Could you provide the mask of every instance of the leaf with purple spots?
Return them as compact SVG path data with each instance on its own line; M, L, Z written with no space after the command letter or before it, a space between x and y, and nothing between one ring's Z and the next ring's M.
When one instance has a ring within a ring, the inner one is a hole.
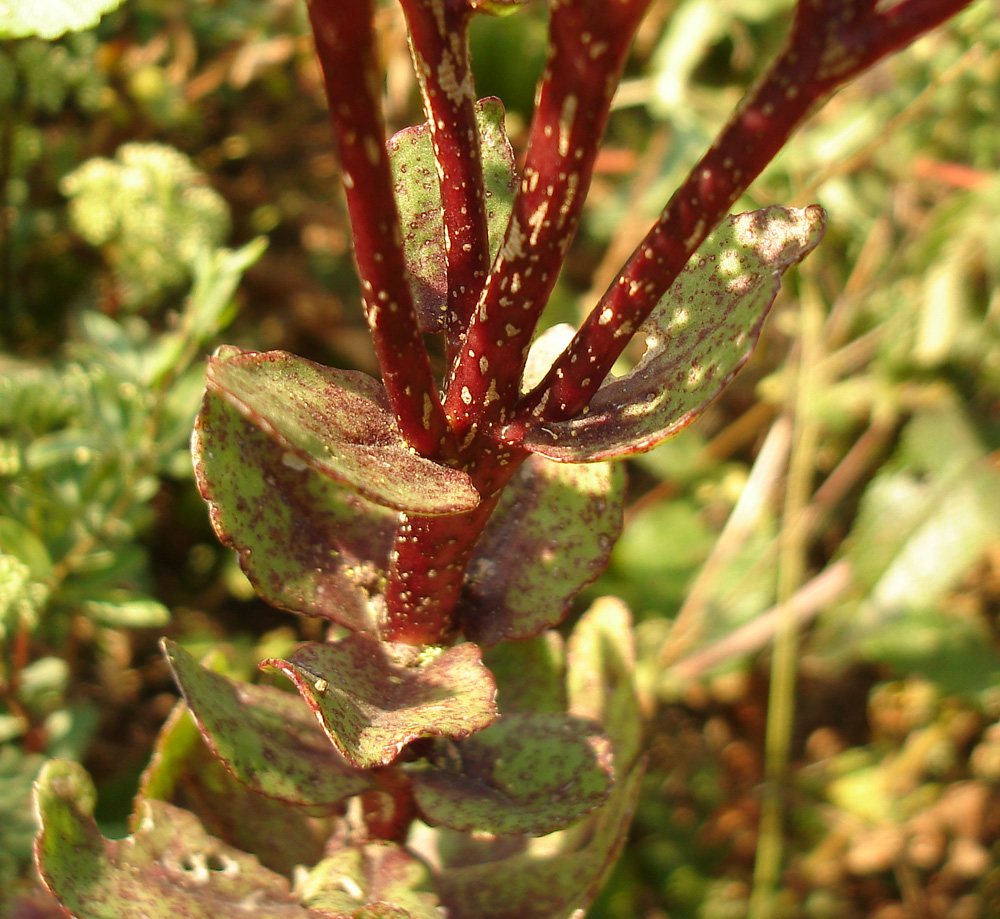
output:
M539 836L564 828L605 802L613 784L613 756L610 741L594 721L560 713L546 712L505 715L487 729L458 742L437 762L413 771L413 787L417 804L427 822L462 831Z
M468 642L442 651L420 650L412 646L382 642L364 634L356 634L336 643L306 643L287 658L262 661L261 669L285 673L306 700L336 748L352 764L362 769L392 763L406 744L421 737L465 737L488 726L496 719L496 684L483 664L479 648Z
M44 767L36 783L35 800L42 828L36 842L36 858L41 879L68 912L80 919L215 919L319 919L323 915L301 906L291 892L288 879L263 867L257 859L210 836L192 814L159 801L146 800L141 805L135 834L122 840L103 839L93 818L96 794L92 781L79 764L54 759Z
M426 332L440 332L444 330L447 301L447 268L441 195L430 134L426 125L419 125L399 131L387 142L404 239L404 248L421 328ZM486 201L488 231L491 257L498 251L510 216L516 184L513 152L504 128L504 108L499 99L490 97L477 101L476 108Z
M300 883L302 904L327 916L346 917L353 919L441 919L442 915L429 869L411 853L391 842L377 841L343 848L318 863Z
M472 510L480 500L466 473L433 462L416 454L399 433L381 384L366 374L329 368L285 352L242 352L226 347L208 361L207 386L287 452L281 460L294 471L309 468L352 489L376 504L421 515L448 514ZM217 444L202 437L202 450L212 451Z
M370 775L349 765L332 746L309 708L299 696L270 686L241 683L204 667L176 643L164 640L161 646L184 698L209 746L235 778L261 794L303 806L330 805L369 790L374 786Z
M773 207L730 217L706 239L640 331L646 338L647 350L635 367L621 378L609 378L594 396L586 413L565 421L529 424L523 443L532 451L562 462L588 462L647 451L686 426L705 409L749 358L780 285L781 274L808 254L820 242L826 221L822 208L813 206L802 209Z
M244 417L216 393L208 391L197 420L192 445L197 485L209 506L211 522L222 543L237 551L240 564L262 599L279 608L311 616L326 618L354 630L375 630L372 596L378 593L385 569L397 513L372 503L324 475L315 472Z
M620 464L569 465L554 463L537 456L528 458L509 484L477 547L469 568L460 609L463 630L469 639L488 646L505 640L531 637L559 623L564 617L574 596L603 571L621 529L626 476Z

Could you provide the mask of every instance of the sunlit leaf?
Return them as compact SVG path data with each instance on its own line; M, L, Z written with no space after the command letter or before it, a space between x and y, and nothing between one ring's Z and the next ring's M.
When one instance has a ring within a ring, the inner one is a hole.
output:
M569 465L550 462L538 456L527 459L507 488L479 543L470 566L460 610L465 635L480 644L491 645L504 640L534 636L562 621L574 596L603 571L621 529L625 486L624 471L620 464Z
M207 386L289 453L284 462L295 470L307 467L351 488L377 504L418 514L445 514L471 510L478 502L478 496L466 474L418 456L400 435L380 382L359 372L335 370L284 352L238 352L234 349L222 349L208 362ZM207 441L203 430L203 448L210 451L227 447L215 438Z
M428 332L443 331L447 296L447 274L441 197L432 144L427 125L418 125L399 132L388 141L388 148L403 232L405 252L421 327ZM511 211L516 182L513 153L504 128L504 109L499 99L487 98L476 103L476 115L479 128L491 256L496 254L503 237Z
M36 845L39 872L46 886L77 919L300 919L318 916L295 902L287 879L264 868L257 859L208 835L193 814L159 801L145 800L135 834L126 839L112 841L102 837L92 816L96 797L92 782L80 765L56 759L46 765L36 784L36 804L42 826Z
M353 629L374 630L375 620L371 599L380 589L397 514L360 497L352 491L307 467L213 392L207 392L192 440L196 481L209 506L212 523L221 541L238 552L240 564L262 599L280 608L329 619Z
M583 414L567 421L536 424L528 429L523 442L532 451L563 462L587 462L646 451L689 424L715 398L749 358L780 285L781 273L812 250L824 234L824 210L814 206L803 209L772 207L731 217L707 238L641 330L648 346L644 356L629 373L606 381Z
M202 666L176 643L164 640L163 649L180 689L208 744L234 777L259 793L300 805L332 804L372 788L371 776L348 765L332 746L309 708L300 697L269 686L240 683Z
M317 864L301 883L302 902L308 907L325 915L344 916L362 919L442 919L430 872L425 865L407 851L390 842L379 841L342 849Z
M593 721L558 712L505 715L489 727L466 739L455 742L453 755L413 772L413 786L417 803L426 821L464 831L497 834L543 835L565 827L606 801L613 781L612 751L610 742Z
M334 745L348 761L362 769L391 763L406 744L418 738L431 736L464 737L488 726L496 718L495 683L481 661L479 648L469 642L438 652L421 652L410 646L380 642L366 634L356 634L336 643L310 643L302 646L286 660L270 659L261 663L262 669L283 672L295 685L315 713Z
M179 702L159 732L150 762L141 778L137 806L147 798L165 802L193 813L209 833L226 843L257 857L263 866L289 877L297 865L313 864L322 856L326 839L330 832L330 819L319 819L314 811L261 795L233 777L209 748L185 704Z
M46 39L56 38L68 31L77 31L94 27L103 15L119 7L123 0L0 0L0 38L15 38L34 36Z

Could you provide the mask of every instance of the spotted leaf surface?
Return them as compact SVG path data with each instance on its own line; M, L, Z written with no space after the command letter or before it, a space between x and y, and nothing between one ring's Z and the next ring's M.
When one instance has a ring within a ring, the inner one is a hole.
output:
M157 800L143 802L135 834L123 840L103 839L92 816L96 795L92 782L80 765L55 759L44 767L36 784L36 805L42 827L36 841L36 858L42 880L70 914L82 919L317 919L322 915L302 907L292 896L287 879L262 867L257 859L210 836L192 814Z
M425 124L399 131L388 141L396 198L404 234L404 248L421 326L425 332L444 331L447 297L447 275L441 195L430 134ZM479 128L491 256L495 255L502 240L511 211L516 184L513 153L504 128L504 110L499 98L486 98L476 104L477 123Z
M483 731L455 743L455 753L444 762L419 769L413 774L413 786L417 804L427 822L463 831L502 834L544 835L567 826L606 801L613 781L613 758L610 741L593 721L559 713L547 712L506 715Z
M365 634L356 634L336 643L310 643L303 646L286 660L272 659L262 662L261 669L284 672L306 700L336 748L355 766L366 768L390 764L406 744L423 736L465 737L488 726L496 718L495 682L481 660L479 648L469 642L437 653L421 652L412 646L380 642Z
M504 640L534 636L562 621L574 596L602 572L621 529L625 486L624 471L619 464L570 465L551 462L538 456L527 459L507 488L479 543L469 569L460 609L464 632L469 639L488 646Z
M304 464L248 420L217 393L207 391L192 439L196 480L203 497L208 502L212 524L221 541L237 551L240 564L262 599L279 608L334 621L354 630L375 629L372 595L378 595L397 514L370 502Z
M565 686L565 654L564 641L557 631L548 631L530 639L500 643L484 651L484 662L497 682L497 700L500 711L505 715L520 712L565 712L567 705ZM531 680L523 678L526 673L531 673Z
M357 919L442 919L430 872L424 864L401 847L390 842L380 841L345 848L324 859L312 869L300 886L303 904L326 915L347 916Z
M781 274L811 251L822 237L826 219L820 206L801 209L773 207L730 217L706 239L640 331L646 336L647 350L633 370L619 378L609 378L594 396L586 413L567 421L537 424L528 428L523 443L535 452L563 462L587 462L646 451L686 426L707 407L749 358L780 285Z
M299 696L272 687L238 682L204 667L176 643L164 640L162 646L176 681L209 746L235 778L259 793L300 805L330 805L373 788L370 776L351 766L336 752L308 707Z
M335 370L284 352L241 352L224 348L208 361L207 386L286 451L282 461L292 469L310 469L347 486L378 505L425 515L446 514L471 510L479 501L468 475L418 456L400 435L380 383L363 373ZM203 440L203 449L215 450L215 444Z
M613 793L605 805L578 825L557 835L543 838L520 854L476 864L444 865L437 879L438 889L451 919L564 919L581 915L597 894L621 851L641 785L643 770L637 766L616 781Z
M158 734L151 759L141 778L137 801L156 799L191 812L212 835L240 850L256 856L264 867L289 877L298 865L314 864L324 855L324 844L331 831L331 819L316 816L315 811L262 795L237 780L229 773L207 745L183 700L177 704Z

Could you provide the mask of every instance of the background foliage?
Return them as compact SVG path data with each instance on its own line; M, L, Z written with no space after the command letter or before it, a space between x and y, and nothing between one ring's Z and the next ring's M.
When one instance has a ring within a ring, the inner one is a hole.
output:
M757 848L783 840L787 916L896 918L919 904L928 916L979 917L1000 910L1000 706L997 614L1000 610L1000 152L1000 23L994 3L982 2L835 97L806 127L736 209L819 201L831 214L823 246L791 276L753 361L701 422L631 465L629 520L608 571L589 595L620 595L637 615L652 764L627 852L592 916L724 919L748 913ZM119 834L155 732L171 707L173 689L154 642L164 632L196 655L222 645L234 675L285 651L311 628L256 601L233 561L215 542L192 484L186 444L201 388L201 359L228 323L227 340L249 349L283 348L345 368L375 369L360 311L322 94L299 1L132 0L93 29L57 40L6 39L0 56L0 604L0 909L22 916L35 901L28 862L35 819L26 806L30 784L48 755L80 759L97 779L103 830ZM581 235L553 302L551 321L573 321L587 310L783 35L786 1L654 3L621 89ZM519 15L477 24L478 91L502 95L516 147L544 50L544 8L535 4ZM401 22L388 1L381 14L389 122L396 129L420 119ZM763 777L781 777L781 832L759 824Z

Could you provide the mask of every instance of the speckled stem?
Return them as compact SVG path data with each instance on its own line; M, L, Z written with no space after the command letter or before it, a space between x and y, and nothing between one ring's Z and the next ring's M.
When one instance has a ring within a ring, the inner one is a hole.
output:
M400 429L409 444L424 456L437 457L447 437L447 425L421 334L407 278L398 213L394 199L381 112L381 99L372 25L372 0L312 0L308 7L325 82L341 163L344 187L352 225L355 255L363 290L363 301L388 396Z
M445 407L454 431L465 447L472 443L478 429L505 422L516 397L528 345L577 226L609 108L632 37L650 0L554 0L550 24L550 57L541 81L530 133L521 187L516 196L506 236L490 272L461 349L448 380Z
M408 23L411 49L433 146L443 205L448 289L446 332L450 356L454 355L483 286L489 267L489 253L484 186L479 137L474 108L475 92L469 57L468 26L473 10L465 3L449 3L444 0L400 0Z
M753 180L775 156L807 115L839 87L883 57L962 10L971 0L908 0L880 13L876 11L876 0L800 0L790 35L778 58L749 92L736 113L669 202L655 225L635 250L621 272L544 379L522 401L505 435L515 443L530 419L563 420L584 410L628 341L668 289L695 250Z

